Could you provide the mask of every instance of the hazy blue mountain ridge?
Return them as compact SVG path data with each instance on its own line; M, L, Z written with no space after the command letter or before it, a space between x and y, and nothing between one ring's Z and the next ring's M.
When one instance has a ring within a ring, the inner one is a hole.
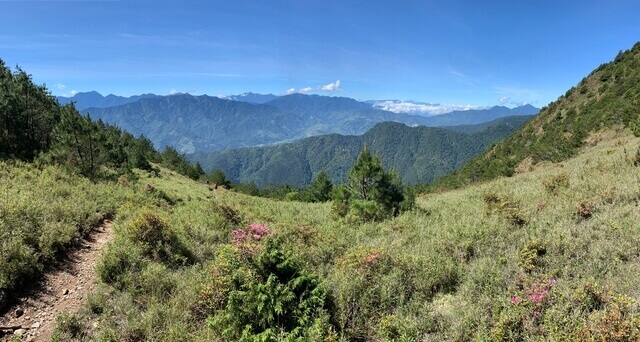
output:
M489 121L497 116L511 114L519 110L499 107L473 113L459 112L442 119L392 112L373 108L370 104L343 97L296 94L281 96L247 93L238 96L246 99L257 98L261 100L273 99L263 104L258 104L203 95L195 96L184 94L165 96L147 95L134 101L134 97L126 98L130 102L112 107L94 107L81 109L82 113L89 113L92 117L120 127L137 135L143 134L152 141L157 148L172 146L182 153L188 153L225 150L231 148L268 145L292 141L302 138L334 133L345 135L359 135L381 122L391 121L413 126L434 126L439 120L447 124L474 121ZM106 105L106 98L93 92L84 94L80 99L93 99ZM116 99L123 102L125 97Z
M159 148L169 145L184 153L199 151L221 150L234 147L253 146L276 143L296 136L304 127L304 121L297 115L283 112L275 107L267 105L258 105L206 96L193 96L184 94L150 99L144 99L121 106L106 108L91 108L84 110L93 117L118 126L137 135L142 134L148 138Z
M124 97L111 94L104 96L94 90L89 92L81 92L76 94L72 97L64 97L60 96L56 97L57 101L62 105L75 102L75 107L80 111L91 107L102 108L113 107L135 102L141 99L161 97L161 96L153 94L144 94L128 97Z

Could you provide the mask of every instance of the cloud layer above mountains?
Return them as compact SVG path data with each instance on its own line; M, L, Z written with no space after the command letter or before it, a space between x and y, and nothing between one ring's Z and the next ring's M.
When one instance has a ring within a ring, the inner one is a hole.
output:
M485 107L468 105L431 104L427 103L418 103L410 101L387 100L383 101L375 101L372 107L397 113L402 113L415 114L427 116L431 116L449 113L455 111L459 111L481 109L485 109L489 107Z

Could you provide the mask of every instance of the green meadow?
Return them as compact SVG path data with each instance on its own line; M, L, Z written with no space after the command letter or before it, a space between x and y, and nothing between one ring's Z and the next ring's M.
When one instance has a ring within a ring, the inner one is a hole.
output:
M418 197L415 209L383 222L363 223L342 220L333 213L331 203L318 204L281 201L248 196L223 189L216 190L164 168L157 174L139 170L130 182L122 178L118 184L90 184L52 169L5 165L3 171L25 181L8 189L25 198L43 200L28 211L40 213L32 221L41 223L43 234L62 225L47 225L52 214L79 226L95 224L99 215L115 215L116 238L107 247L97 268L102 283L99 291L91 296L82 312L60 316L55 336L59 340L157 340L169 341L286 340L393 340L416 341L461 340L593 340L622 341L639 339L640 237L638 203L640 199L639 139L623 128L594 134L578 156L563 162L521 166L517 174L466 188ZM46 205L45 193L57 198L61 193L78 202L64 209ZM3 212L27 211L19 205L3 202ZM28 240L29 246L46 251L54 247L36 247ZM69 229L69 239L79 233ZM27 181L37 177L37 185Z

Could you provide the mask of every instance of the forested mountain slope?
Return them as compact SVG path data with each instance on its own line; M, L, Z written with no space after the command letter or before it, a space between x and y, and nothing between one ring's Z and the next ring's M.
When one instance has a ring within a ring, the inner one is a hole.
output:
M455 187L474 182L512 175L520 164L537 163L543 161L561 161L573 156L586 144L591 133L613 127L630 127L640 134L640 78L640 43L636 43L632 49L619 53L612 62L600 65L577 85L549 105L541 109L540 113L517 132L497 145L485 154L477 157L453 174L435 182L432 188L443 187Z
M473 134L467 134L446 129L421 126L417 127L408 127L402 124L390 122L380 123L361 136L346 136L335 134L307 138L291 143L263 147L236 149L218 152L197 154L189 157L201 163L205 170L221 169L232 181L253 182L257 185L276 184L308 185L321 170L325 170L332 182L340 182L344 180L348 171L365 144L373 152L379 154L384 164L395 169L405 183L427 182L450 172L487 148L493 143L505 137L522 125L529 117L515 117L498 121ZM464 127L460 130L474 131L469 127Z

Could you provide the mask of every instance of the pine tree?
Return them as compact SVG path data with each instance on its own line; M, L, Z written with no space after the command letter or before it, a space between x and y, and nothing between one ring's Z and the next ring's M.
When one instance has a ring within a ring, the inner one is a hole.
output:
M355 217L366 221L381 220L389 216L397 215L400 211L401 205L405 198L401 181L394 171L385 172L379 157L371 154L365 146L358 157L356 162L349 172L347 184L339 188L334 197L334 209L339 215L344 216L350 213Z
M325 202L331 199L331 194L333 187L333 185L329 179L327 174L323 169L317 176L315 180L310 184L309 190L310 196L309 200L312 202Z

